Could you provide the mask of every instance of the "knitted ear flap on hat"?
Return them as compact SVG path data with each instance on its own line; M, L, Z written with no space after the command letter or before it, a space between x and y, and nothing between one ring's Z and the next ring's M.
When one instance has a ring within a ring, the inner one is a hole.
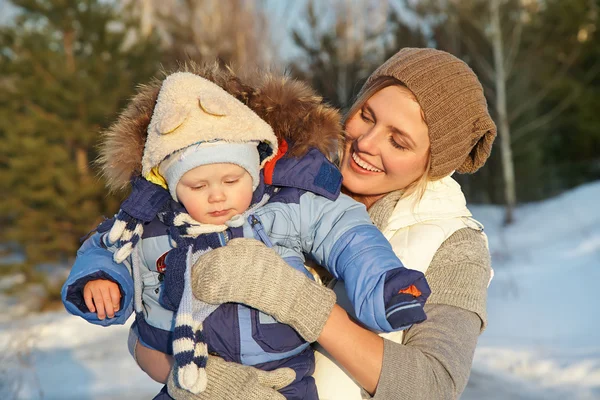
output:
M475 140L476 140L471 151L466 158L461 166L457 168L457 172L462 173L473 173L483 166L489 156L494 141L497 134L496 126L490 119L485 118L477 120L473 124L473 131Z

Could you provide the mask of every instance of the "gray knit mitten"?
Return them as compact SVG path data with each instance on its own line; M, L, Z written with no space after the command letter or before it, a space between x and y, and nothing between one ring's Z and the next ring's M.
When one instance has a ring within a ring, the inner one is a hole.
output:
M316 283L289 265L272 249L253 239L238 238L230 241L226 246L215 249L201 256L194 265L192 272L192 290L195 297L202 301L212 304L220 304L228 302L241 303L259 310L274 317L277 321L292 326L307 342L315 342L319 336L336 301L335 295L333 291Z
M272 371L263 371L252 367L225 361L221 357L209 356L206 368L208 379L207 389L196 395L178 386L176 374L178 369L176 365L172 368L168 381L168 391L170 396L177 400L286 400L277 390L284 388L295 380L296 374L291 368L282 368Z

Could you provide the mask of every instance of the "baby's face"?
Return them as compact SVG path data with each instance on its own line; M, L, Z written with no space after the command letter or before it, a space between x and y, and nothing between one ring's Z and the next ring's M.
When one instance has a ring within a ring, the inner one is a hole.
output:
M251 176L247 171L238 165L227 163L216 163L197 167L184 174L178 183L176 190L177 196L192 218L201 223L218 225L224 223L234 216L242 213L249 208L253 194Z

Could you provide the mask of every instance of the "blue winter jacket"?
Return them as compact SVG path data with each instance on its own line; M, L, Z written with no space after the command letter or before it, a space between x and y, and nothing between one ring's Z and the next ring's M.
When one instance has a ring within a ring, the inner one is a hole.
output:
M385 332L402 329L425 319L422 307L430 291L422 273L404 268L386 239L372 223L363 205L340 193L341 174L318 150L312 150L301 158L283 158L277 162L271 184L279 189L267 204L256 211L243 227L243 236L260 240L273 247L290 265L311 277L303 265L307 256L327 269L336 279L343 281L358 319L371 330ZM265 369L275 369L295 355L301 354L306 358L293 366L300 376L312 374L313 363L312 353L303 340L291 327L277 322L270 316L240 304L227 303L222 305L204 321L204 332L209 351L228 360ZM125 323L133 311L134 283L128 262L118 264L113 261L111 250L103 238L108 227L102 227L79 248L75 263L62 290L62 299L68 311L92 323L104 326ZM143 309L138 313L133 327L144 345L172 355L172 334L175 314L162 306L160 301L164 285L157 265L167 252L172 249L165 225L156 219L144 227L143 237L139 245L144 266L142 273ZM82 296L83 287L88 281L102 278L118 282L122 295L121 306L114 318L102 320L88 310ZM407 304L406 295L399 293L400 289L415 284L423 294Z

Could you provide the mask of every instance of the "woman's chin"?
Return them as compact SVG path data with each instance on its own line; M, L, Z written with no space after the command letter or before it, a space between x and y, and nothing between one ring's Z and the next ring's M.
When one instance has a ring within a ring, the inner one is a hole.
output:
M348 191L354 194L361 195L367 195L372 191L369 189L376 189L378 185L377 184L377 180L372 177L367 177L363 175L359 175L355 174L351 171L342 171L343 179L343 187Z

